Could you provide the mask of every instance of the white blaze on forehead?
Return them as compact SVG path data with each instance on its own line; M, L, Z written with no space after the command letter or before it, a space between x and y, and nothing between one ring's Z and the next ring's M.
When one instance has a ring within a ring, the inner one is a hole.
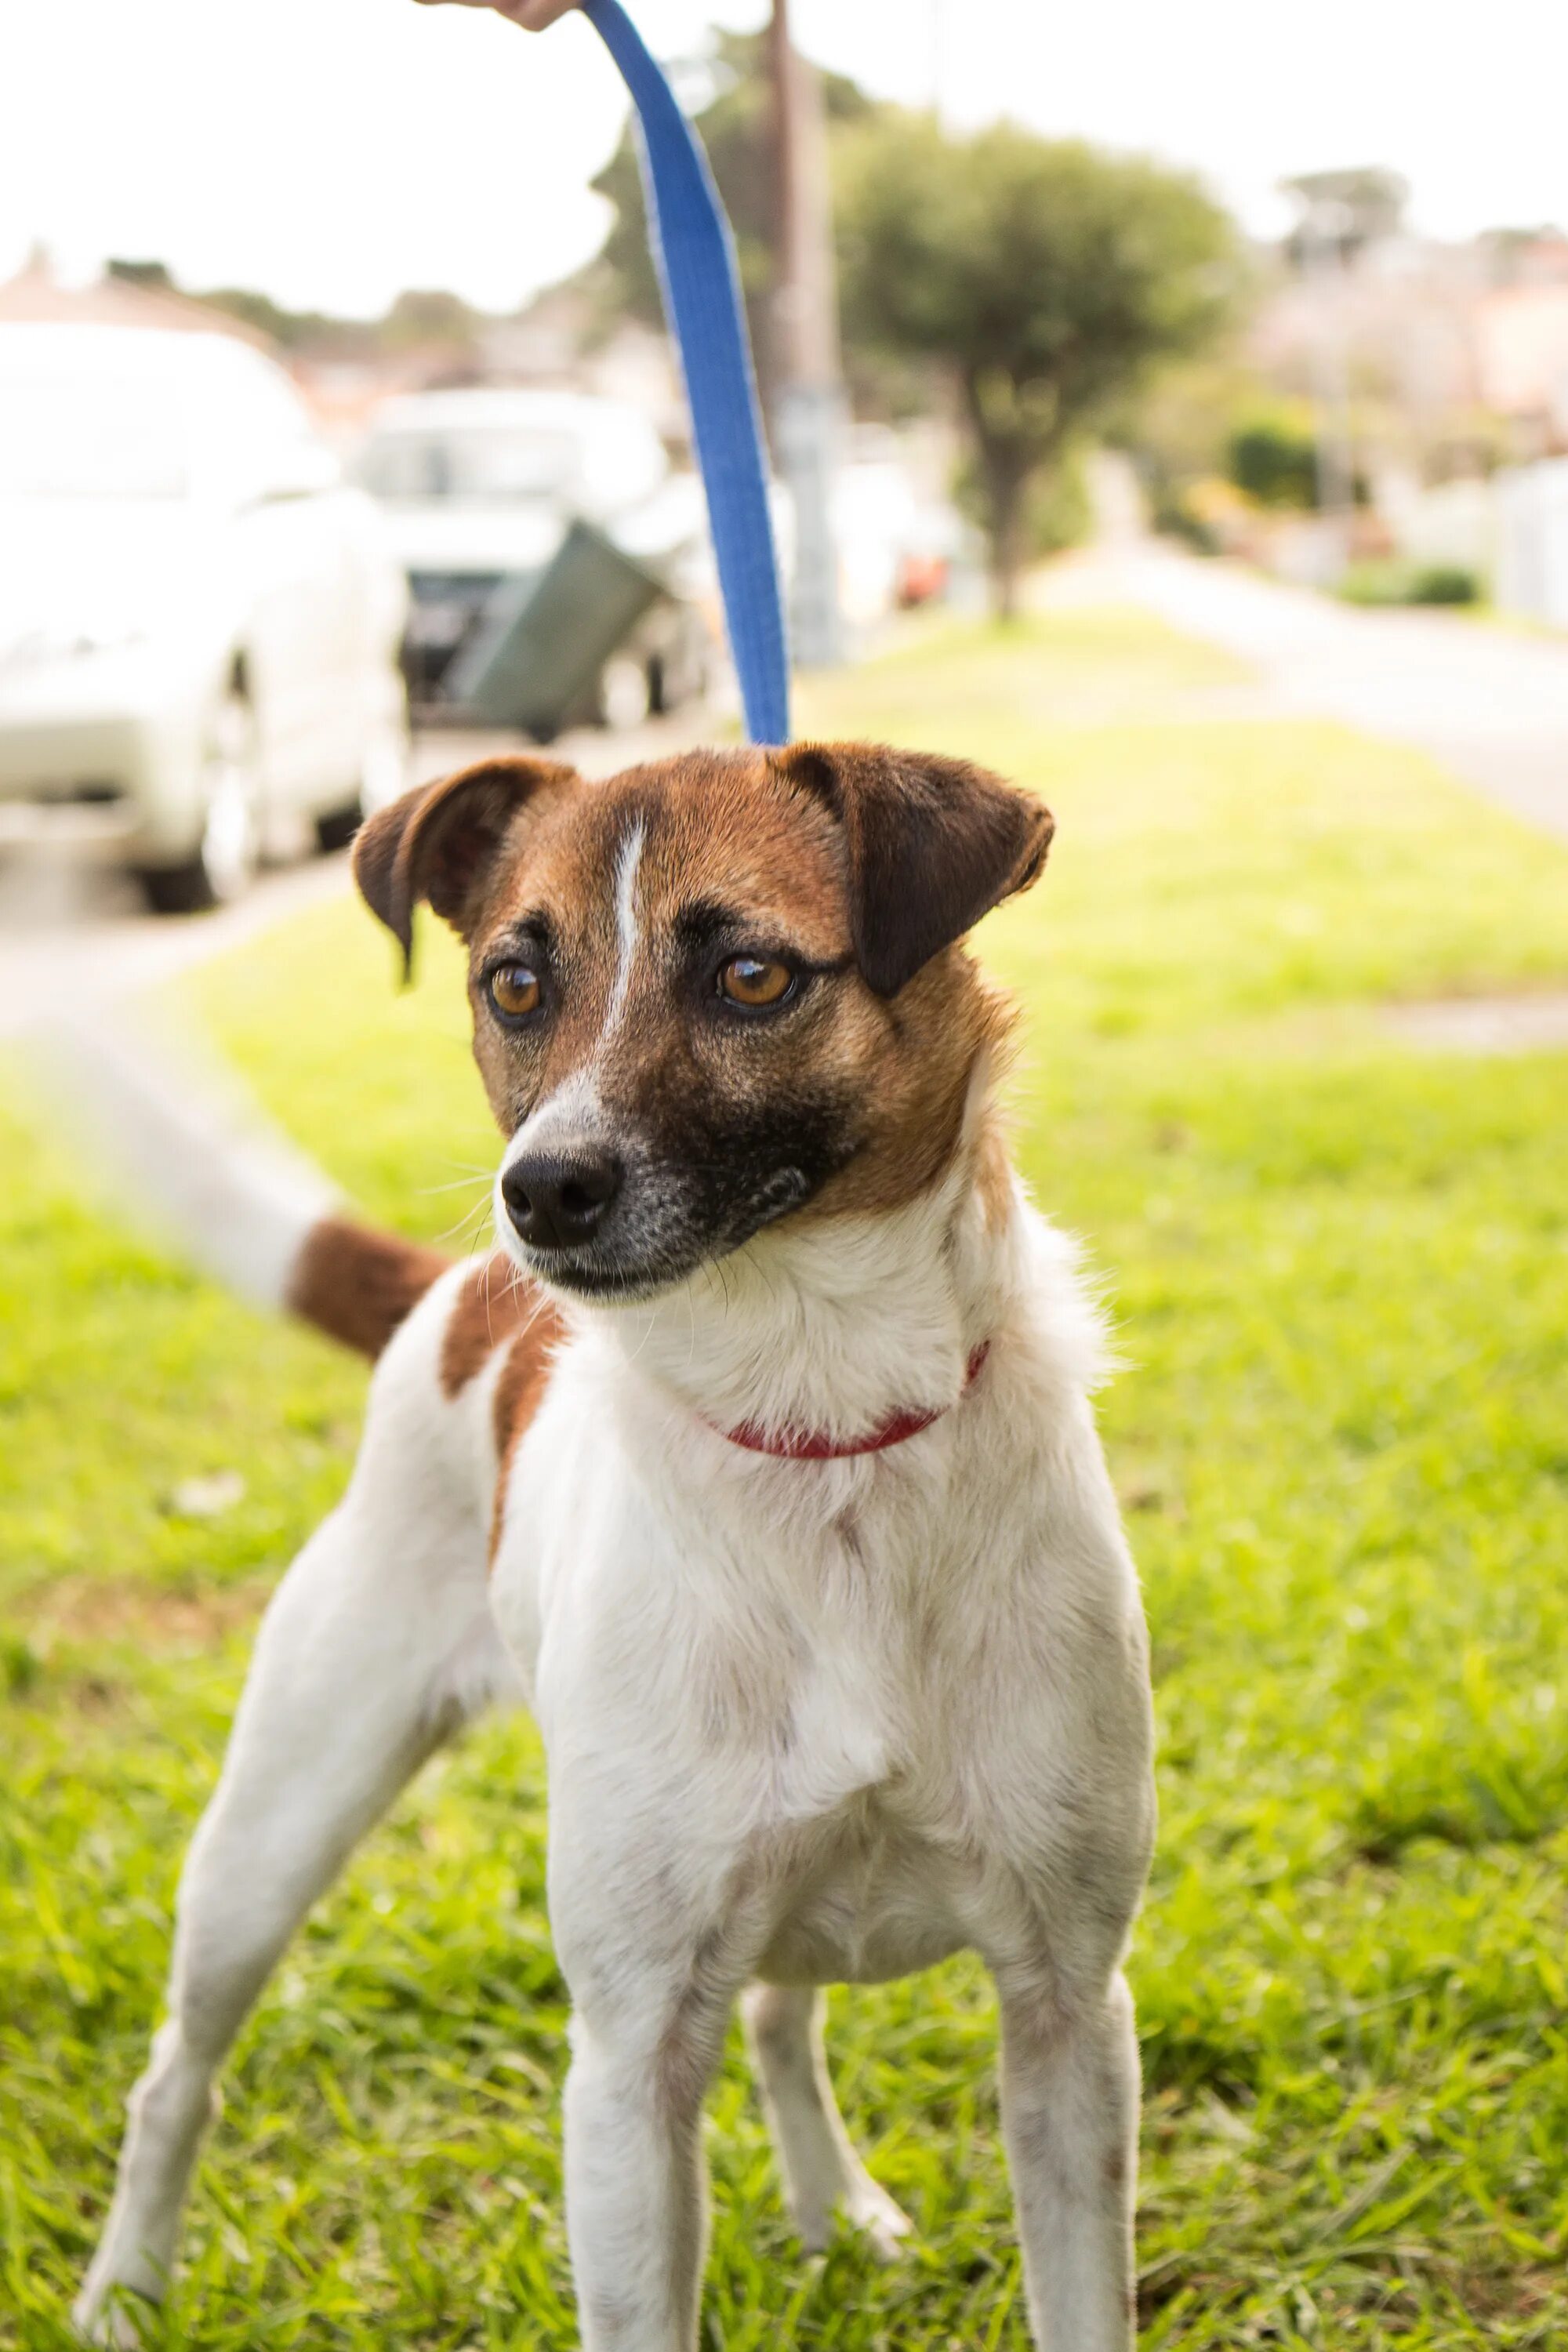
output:
M623 842L617 860L616 877L616 905L617 944L617 962L603 1034L612 1034L622 1013L628 993L639 936L636 902L636 887L646 836L646 824L639 817Z
M628 994L640 934L636 905L636 887L646 835L645 822L638 818L621 845L616 862L616 965L604 1024L591 1055L531 1110L507 1147L497 1179L497 1215L503 1233L507 1226L499 1188L501 1175L521 1158L536 1151L569 1150L586 1141L603 1137L605 1117L599 1091L599 1073L605 1045L617 1025Z

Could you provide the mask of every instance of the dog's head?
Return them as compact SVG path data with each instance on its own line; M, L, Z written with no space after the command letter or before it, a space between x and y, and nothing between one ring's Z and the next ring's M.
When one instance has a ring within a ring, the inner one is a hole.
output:
M355 874L366 900L410 954L415 907L426 899L468 944L477 1061L508 1145L498 1181L498 1208L512 1251L536 1277L582 1297L646 1298L785 1216L892 1205L930 1183L954 1148L970 1069L998 1025L997 1005L955 943L985 911L1037 877L1053 827L1040 803L963 761L863 745L810 744L782 751L692 753L591 784L561 762L524 756L488 761L407 794L370 819L356 844Z

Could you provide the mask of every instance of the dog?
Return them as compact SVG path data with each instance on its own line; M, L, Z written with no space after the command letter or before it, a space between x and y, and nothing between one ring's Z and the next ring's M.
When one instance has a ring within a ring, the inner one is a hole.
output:
M549 1915L574 2012L564 2111L566 2214L583 2344L592 2352L692 2352L706 2239L700 2107L739 2000L800 2240L821 2248L837 2208L888 2255L910 2224L854 2154L826 2078L819 1987L900 1977L972 1948L990 1965L1000 2003L1002 2106L1035 2339L1049 2352L1125 2352L1131 2341L1138 2052L1122 1962L1152 1843L1151 1703L1142 1604L1089 1401L1102 1364L1101 1324L1068 1242L1032 1209L1011 1170L993 1095L1013 1016L963 943L981 916L1040 874L1053 822L1037 799L962 761L857 744L688 753L593 784L546 757L493 759L404 796L364 824L354 849L358 887L409 959L421 902L466 942L476 1058L505 1143L494 1188L497 1252L463 1264L353 1223L306 1180L208 1152L132 1091L122 1107L195 1244L244 1286L379 1360L349 1490L290 1568L265 1615L221 1778L183 1872L166 2020L133 2096L111 2211L75 2312L89 2337L135 2341L134 2298L162 2294L216 2069L300 1918L424 1759L491 1701L531 1704L549 1751Z

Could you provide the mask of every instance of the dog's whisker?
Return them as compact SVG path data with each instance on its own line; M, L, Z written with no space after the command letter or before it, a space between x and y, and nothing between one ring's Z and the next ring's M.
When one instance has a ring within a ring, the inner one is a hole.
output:
M477 1234L483 1213L482 1203L479 1207L466 1209L456 1221L436 1237L436 1246L445 1246L460 1237ZM463 1245L462 1255L468 1254L473 1245L471 1237Z

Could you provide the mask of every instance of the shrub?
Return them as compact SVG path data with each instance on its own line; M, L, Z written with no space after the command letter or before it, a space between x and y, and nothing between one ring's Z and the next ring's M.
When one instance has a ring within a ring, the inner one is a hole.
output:
M1465 605L1479 602L1481 594L1480 583L1475 572L1465 566L1451 563L1426 565L1416 571L1412 581L1408 601L1414 604L1435 605Z
M1475 571L1457 564L1415 564L1397 559L1382 559L1352 565L1339 583L1337 593L1345 601L1365 606L1459 606L1472 604L1481 600L1481 583Z
M1230 479L1258 504L1272 508L1310 511L1317 499L1317 441L1310 423L1290 407L1283 406L1242 418L1229 434L1226 446L1226 469Z
M1193 499L1190 486L1173 487L1156 486L1151 495L1150 524L1157 534L1174 538L1195 552L1207 556L1220 552L1221 540L1212 522L1199 510Z

